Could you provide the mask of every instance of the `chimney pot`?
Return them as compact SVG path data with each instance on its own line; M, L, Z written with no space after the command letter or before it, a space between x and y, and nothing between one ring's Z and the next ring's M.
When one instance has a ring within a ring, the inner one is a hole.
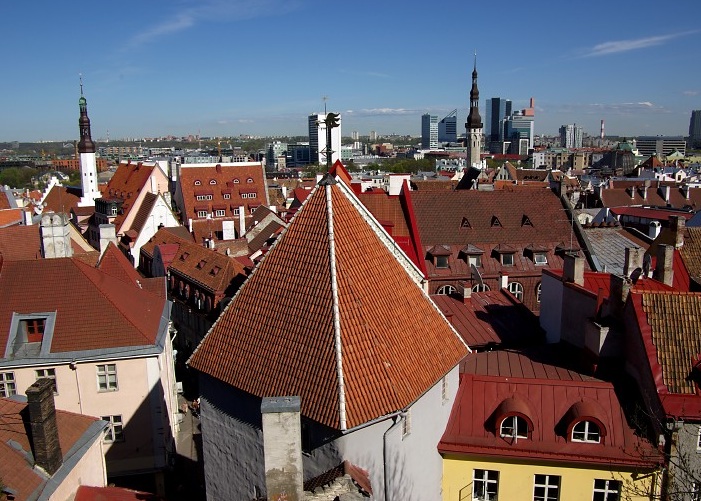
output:
M584 286L584 260L582 257L572 254L565 254L564 258L563 277L563 281L574 283L580 286Z
M684 239L685 227L686 219L682 216L670 216L670 222L671 228L673 232L675 240L674 244L675 248L681 248L684 243Z
M673 280L673 259L674 247L669 245L661 244L657 248L657 259L655 277L659 281L664 283L667 285L672 286Z
M643 253L641 247L625 247L625 257L624 268L623 272L626 277L631 277L631 274L637 269L642 269Z
M49 475L53 475L61 466L63 457L59 441L53 390L53 380L46 378L40 378L26 390L28 405L29 422L31 431L31 444L36 464L46 471Z
M272 500L281 499L281 494L285 493L285 499L292 501L302 501L304 498L300 408L301 404L299 396L285 396L281 397L267 397L262 399L261 407L264 449L265 471L265 478L267 493L267 499Z

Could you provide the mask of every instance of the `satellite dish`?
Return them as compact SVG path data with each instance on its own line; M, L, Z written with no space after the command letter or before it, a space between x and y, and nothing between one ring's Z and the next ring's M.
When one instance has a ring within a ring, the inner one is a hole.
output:
M476 280L480 287L480 289L482 288L484 284L480 273L474 264L470 264L471 272L471 279Z

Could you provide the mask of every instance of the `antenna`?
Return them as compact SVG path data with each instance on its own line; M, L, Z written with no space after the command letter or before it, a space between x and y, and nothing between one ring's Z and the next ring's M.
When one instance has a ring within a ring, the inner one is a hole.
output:
M324 96L323 95L322 100L324 103L324 114L327 114L327 110L326 103L328 99L328 96Z
M83 96L83 88L82 73L79 73L80 91L81 96Z

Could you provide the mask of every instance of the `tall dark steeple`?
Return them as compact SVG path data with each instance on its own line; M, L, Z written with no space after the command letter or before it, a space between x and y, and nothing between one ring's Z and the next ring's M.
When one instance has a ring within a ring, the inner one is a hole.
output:
M479 111L479 92L477 84L476 55L475 51L473 72L472 73L472 86L470 92L470 109L465 126L466 126L466 136L467 162L470 167L483 168L481 157L481 153L483 141L483 126Z
M90 120L88 116L87 107L87 102L83 94L82 76L80 82L80 90L81 96L79 100L80 114L79 123L80 137L80 141L78 145L79 153L95 153L95 145L91 138Z

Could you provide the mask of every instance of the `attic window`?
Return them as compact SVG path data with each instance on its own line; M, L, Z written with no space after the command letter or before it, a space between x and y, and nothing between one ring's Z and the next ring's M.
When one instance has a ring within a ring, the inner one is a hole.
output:
M194 183L195 186L199 186L201 185L201 181L199 180L195 180Z
M206 261L204 260L200 260L198 264L196 266L197 269L202 269L206 265Z
M490 226L493 227L502 227L502 225L500 221L497 216L492 216Z
M216 276L221 269L219 266L214 266L210 272L210 275L215 276Z
M533 260L535 265L547 265L547 257L546 253L540 252L535 252L533 256Z
M601 439L601 434L599 426L592 421L583 420L576 423L573 427L571 437L573 442L600 443Z
M187 252L183 252L180 257L181 262L182 261L184 261L189 257L189 253Z
M238 178L234 178L233 181L234 184L239 184L240 182Z
M500 255L501 259L501 264L504 266L513 266L514 264L514 253L503 253Z
M521 226L529 226L533 227L533 225L530 219L527 215L524 214L522 217Z
M254 182L253 178L249 178L251 177L247 178L247 183L249 183L249 184Z
M468 229L472 228L472 227L469 221L466 217L463 217L461 222L460 227L462 229Z
M46 318L33 318L29 319L21 320L21 326L26 334L27 343L42 342L45 329Z
M211 179L209 182L210 185L216 185L217 183L218 182L214 179Z
M230 193L224 193L223 196L224 199L230 199L231 197Z
M528 422L524 417L517 415L510 415L503 419L500 426L500 437L505 438L510 438L514 440L520 439L527 439L530 431Z

